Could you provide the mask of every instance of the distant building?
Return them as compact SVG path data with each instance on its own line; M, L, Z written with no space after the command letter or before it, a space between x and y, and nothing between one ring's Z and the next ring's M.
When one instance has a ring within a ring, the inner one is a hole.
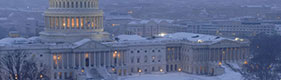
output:
M168 26L170 27L175 25L172 25L173 20L165 20L157 19L153 19L151 20L138 20L129 22L126 28L127 28L127 30L126 34L133 35L139 35L145 37L150 37L159 35L161 33L166 33L171 31L173 30L166 30L168 29L164 27Z

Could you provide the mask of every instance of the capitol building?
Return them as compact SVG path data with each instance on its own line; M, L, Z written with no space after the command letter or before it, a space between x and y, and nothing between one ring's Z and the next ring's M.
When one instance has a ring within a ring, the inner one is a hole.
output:
M162 33L152 38L147 38L136 35L121 35L113 37L109 33L104 32L103 21L103 11L99 9L98 0L49 0L49 7L45 14L45 31L41 32L39 37L23 38L5 38L0 40L0 53L6 53L7 51L11 51L19 49L28 51L38 58L41 64L47 64L50 68L49 76L51 80L99 80L97 79L113 80L120 76L128 76L136 74L149 74L160 73L165 74L171 72L184 72L190 74L207 75L214 76L224 74L224 69L221 65L225 63L235 63L242 64L246 62L249 56L249 40L237 38L233 39L216 36L190 33L181 32L169 34Z

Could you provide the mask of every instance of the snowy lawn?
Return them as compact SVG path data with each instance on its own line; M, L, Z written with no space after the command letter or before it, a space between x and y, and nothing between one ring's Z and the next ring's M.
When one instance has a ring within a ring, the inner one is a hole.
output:
M238 73L237 72L233 72L233 71L227 68L225 68L225 74L218 76L209 76L199 75L195 75L179 72L170 73L164 74L138 74L131 76L124 77L120 77L119 80L243 80L242 76Z

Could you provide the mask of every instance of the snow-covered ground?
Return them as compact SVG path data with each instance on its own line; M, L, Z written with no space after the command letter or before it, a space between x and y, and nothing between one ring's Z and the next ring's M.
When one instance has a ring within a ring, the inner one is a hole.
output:
M179 72L170 73L164 74L146 74L136 75L125 77L121 77L117 79L122 80L243 80L243 79L240 73L235 72L230 69L226 67L224 67L225 69L225 73L223 75L217 76L209 76L199 75L195 75Z

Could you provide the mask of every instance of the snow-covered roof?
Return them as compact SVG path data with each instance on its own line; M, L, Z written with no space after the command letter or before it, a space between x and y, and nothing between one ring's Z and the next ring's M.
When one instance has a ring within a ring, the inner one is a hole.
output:
M173 39L182 40L197 41L199 40L204 41L217 41L222 40L227 38L224 38L216 36L209 35L199 34L192 33L178 32L180 33L169 34L165 35L162 39Z
M123 41L142 41L147 39L137 35L120 35L115 38L118 38L118 41L122 42Z
M164 21L169 22L167 23L171 23L175 21L174 20L162 19L151 19L149 20L138 20L129 22L128 24L146 24L150 22L154 22L158 24Z
M40 41L39 37L38 37L34 36L36 37L24 38L20 37L16 38L12 38L10 37L1 39L0 41L0 45L3 46L7 45L22 44L35 43Z
M28 39L24 38L4 38L0 40L0 44L3 45L9 45L19 43L27 43L28 41Z
M197 45L210 45L224 40L235 41L245 41L244 39L242 40L238 40L227 38L225 38L217 36L208 35L200 34L191 33L181 32L177 32L179 33L167 34L163 36L164 35L162 35L158 37L154 38L146 38L136 35L121 35L116 37L115 40L117 41L113 42L106 42L102 44L117 46L135 45L144 45L148 44L149 45L154 44L158 44L175 43L179 43L183 42L188 44ZM116 39L117 38L119 39Z
M84 39L82 40L74 43L73 49L74 48L80 46L92 40L90 39Z
M28 20L35 20L35 18L30 17L28 18L26 19Z

